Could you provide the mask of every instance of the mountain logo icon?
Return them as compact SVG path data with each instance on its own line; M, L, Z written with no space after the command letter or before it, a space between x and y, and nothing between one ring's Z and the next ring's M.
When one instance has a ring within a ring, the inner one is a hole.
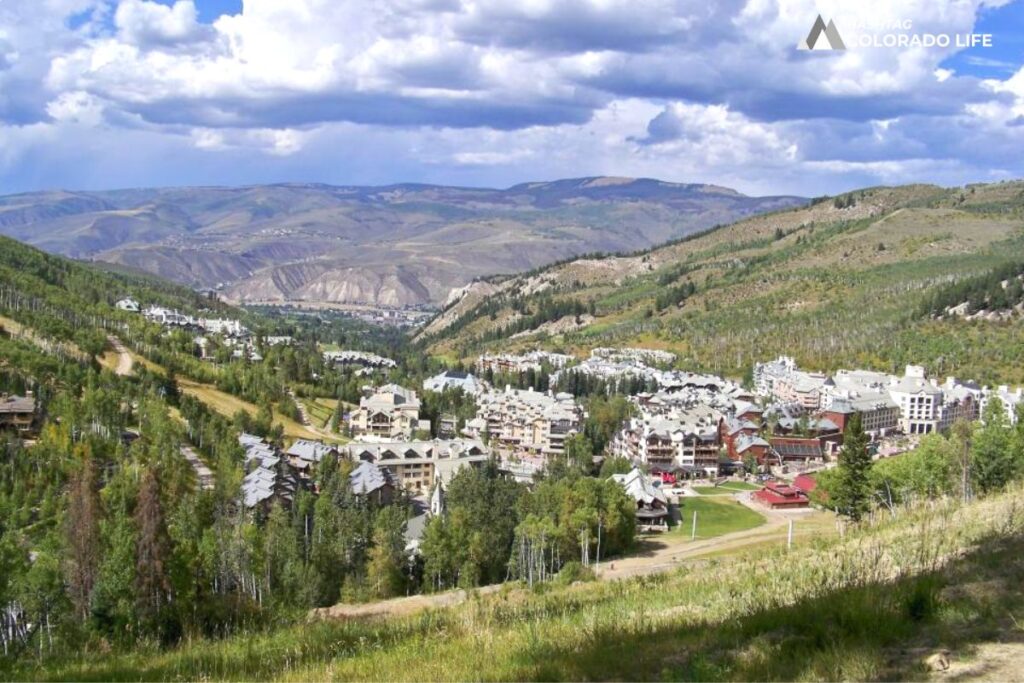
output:
M832 19L826 25L819 13L807 37L796 46L798 50L814 51L831 50L846 50L846 47ZM820 40L823 33L825 37L825 41Z

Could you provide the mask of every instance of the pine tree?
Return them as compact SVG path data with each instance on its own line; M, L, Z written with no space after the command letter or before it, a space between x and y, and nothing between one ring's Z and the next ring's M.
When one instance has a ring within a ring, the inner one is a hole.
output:
M869 476L872 464L872 460L867 448L867 437L863 432L860 414L855 413L848 424L844 436L843 448L839 455L839 463L833 488L829 493L829 499L837 512L856 522L861 520L871 507L871 490Z
M977 485L983 492L987 492L1000 489L1012 479L1017 468L1013 453L1013 441L1003 403L999 399L994 397L987 403L982 424L976 427L971 443L971 465Z

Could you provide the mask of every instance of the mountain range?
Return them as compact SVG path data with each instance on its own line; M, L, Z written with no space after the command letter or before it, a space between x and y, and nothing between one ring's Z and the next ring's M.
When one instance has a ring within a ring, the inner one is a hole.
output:
M806 204L806 199L790 196L752 197L715 185L673 183L650 179L592 177L520 184L504 190L408 184L374 187L285 184L238 187L189 187L88 192L48 191L0 197L0 233L60 255L109 263L154 274L195 288L217 288L228 301L239 303L361 304L398 307L443 304L472 281L496 274L522 272L582 254L598 252L632 252L756 214Z

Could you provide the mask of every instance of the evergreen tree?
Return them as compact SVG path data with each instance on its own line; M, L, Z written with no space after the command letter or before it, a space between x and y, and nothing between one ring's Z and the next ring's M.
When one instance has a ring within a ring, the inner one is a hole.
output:
M837 512L856 522L861 520L871 507L871 493L870 476L872 461L867 448L868 440L862 428L860 413L855 413L848 424L844 436L843 448L840 452L833 488L829 492L829 500Z
M1014 458L1012 433L1008 428L1007 419L1003 403L997 398L993 397L986 406L982 423L975 428L971 444L971 464L974 482L983 493L1001 489L1013 478L1017 469L1017 463Z

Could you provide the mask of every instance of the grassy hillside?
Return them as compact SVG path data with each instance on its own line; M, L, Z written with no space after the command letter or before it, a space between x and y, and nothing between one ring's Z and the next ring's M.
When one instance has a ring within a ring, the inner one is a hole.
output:
M825 369L854 365L892 370L909 361L924 362L934 374L957 373L984 381L1024 382L1024 370L1017 361L1024 353L1021 319L1001 324L929 319L920 313L920 301L941 284L992 269L1017 257L1024 248L1024 181L950 189L926 186L867 189L801 208L759 216L663 247L628 257L579 260L520 277L480 284L427 328L420 339L436 354L470 356L484 349L519 349L539 345L579 352L603 345L636 344L678 351L681 365L741 376L756 361L787 352L807 367ZM577 301L595 317L563 314L569 301Z
M185 646L173 652L87 653L76 659L8 671L9 677L83 680L310 679L359 680L781 680L902 679L926 677L926 661L933 653L947 651L953 672L985 671L996 679L1013 673L1014 658L1005 655L1019 640L1024 598L1018 588L1024 576L1024 491L1019 488L966 506L949 499L880 519L837 540L808 540L788 552L782 548L759 550L756 555L706 563L646 578L577 585L543 591L507 590L452 608L387 619L315 623L252 636Z

